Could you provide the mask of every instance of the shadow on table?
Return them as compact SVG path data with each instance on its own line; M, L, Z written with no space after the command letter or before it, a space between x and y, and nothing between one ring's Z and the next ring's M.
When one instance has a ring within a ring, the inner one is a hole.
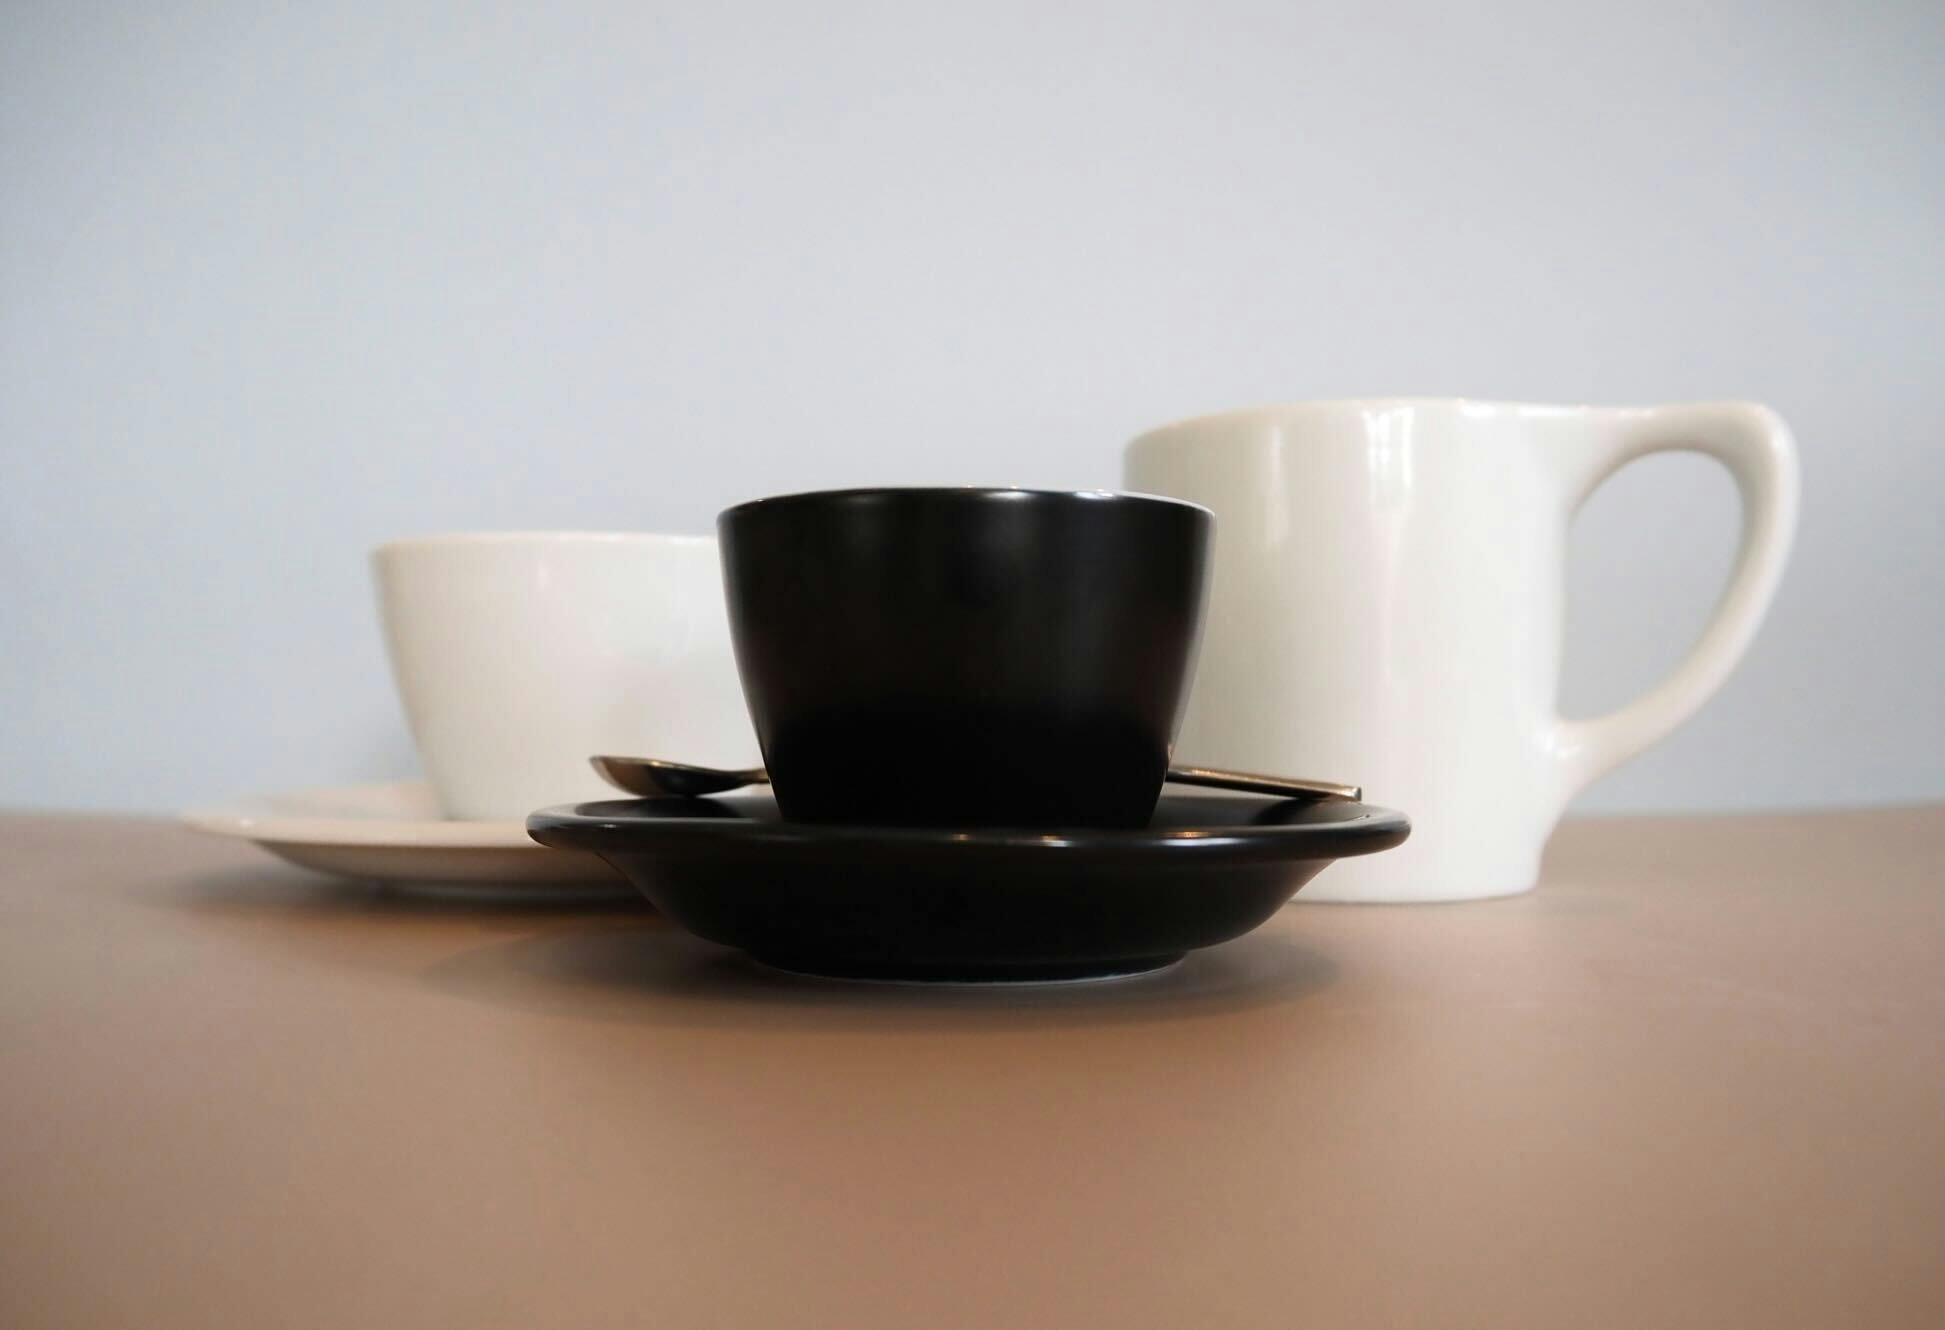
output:
M1293 1002L1331 984L1337 971L1329 957L1284 936L1286 914L1241 939L1193 954L1171 970L1121 980L1060 985L928 986L856 983L787 975L679 931L634 895L577 894L571 889L441 890L351 882L268 865L174 878L142 889L147 904L187 912L341 967L382 972L470 1002L560 1017L681 1028L1013 1028L1179 1020Z
M213 928L239 938L258 951L275 951L348 970L413 982L427 958L477 946L484 939L517 939L600 921L633 922L648 928L667 927L638 894L594 893L575 887L479 891L412 888L344 880L268 866L184 875L143 884L136 894L143 906L173 913L205 930Z
M425 983L466 1000L563 1017L681 1027L859 1029L1057 1026L1179 1020L1294 1002L1333 983L1337 967L1328 957L1283 936L1276 922L1239 940L1198 952L1165 972L1110 981L1036 985L903 985L818 979L769 970L739 953L694 939L655 917L554 930L454 953L420 972Z
M252 867L176 878L148 896L153 903L242 918L361 917L452 919L475 917L540 920L551 916L567 919L601 916L653 917L653 911L639 894L624 884L611 888L584 884L496 886L382 883L346 880L294 869Z

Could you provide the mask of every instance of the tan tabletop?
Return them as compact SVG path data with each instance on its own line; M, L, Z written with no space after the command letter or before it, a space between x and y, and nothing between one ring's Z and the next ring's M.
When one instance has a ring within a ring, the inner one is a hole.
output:
M1945 1318L1945 809L1786 817L1583 821L1558 834L1542 889L1521 899L1429 907L1293 906L1260 932L1143 982L1009 993L857 987L769 976L633 911L436 905L308 876L241 846L129 819L0 818L0 1324L9 1327L664 1327L1927 1326Z

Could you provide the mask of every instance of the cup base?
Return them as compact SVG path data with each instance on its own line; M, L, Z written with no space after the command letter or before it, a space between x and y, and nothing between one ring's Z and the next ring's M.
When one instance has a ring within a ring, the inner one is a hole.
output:
M1103 983L1136 978L1171 968L1184 960L1185 952L1153 957L1123 958L1095 963L1024 964L977 964L934 966L913 966L890 962L862 961L839 957L755 954L750 958L759 966L797 976L853 983L974 987Z

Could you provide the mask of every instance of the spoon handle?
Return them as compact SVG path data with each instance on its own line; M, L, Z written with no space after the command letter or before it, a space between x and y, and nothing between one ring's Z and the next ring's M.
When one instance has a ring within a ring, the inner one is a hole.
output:
M1198 767L1172 766L1166 771L1165 780L1170 783L1264 794L1318 799L1360 801L1363 792L1359 786Z

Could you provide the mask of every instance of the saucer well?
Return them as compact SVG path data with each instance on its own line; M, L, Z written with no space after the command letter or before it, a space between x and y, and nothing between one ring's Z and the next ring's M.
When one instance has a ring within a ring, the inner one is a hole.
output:
M231 805L185 813L181 821L198 831L250 841L290 862L334 876L423 886L547 890L566 888L579 893L627 891L613 869L593 854L548 849L534 843L520 821L462 821L443 818L429 786L420 781L307 790L253 797Z
M1162 968L1193 950L1236 938L1262 923L1333 859L1391 849L1410 834L1403 814L1359 803L1165 792L1147 828L1056 831L853 826L783 821L767 792L707 798L602 801L542 810L527 819L529 833L545 846L596 853L616 866L669 918L702 938L741 949L775 968L842 978L940 982L1050 981L1125 976Z

